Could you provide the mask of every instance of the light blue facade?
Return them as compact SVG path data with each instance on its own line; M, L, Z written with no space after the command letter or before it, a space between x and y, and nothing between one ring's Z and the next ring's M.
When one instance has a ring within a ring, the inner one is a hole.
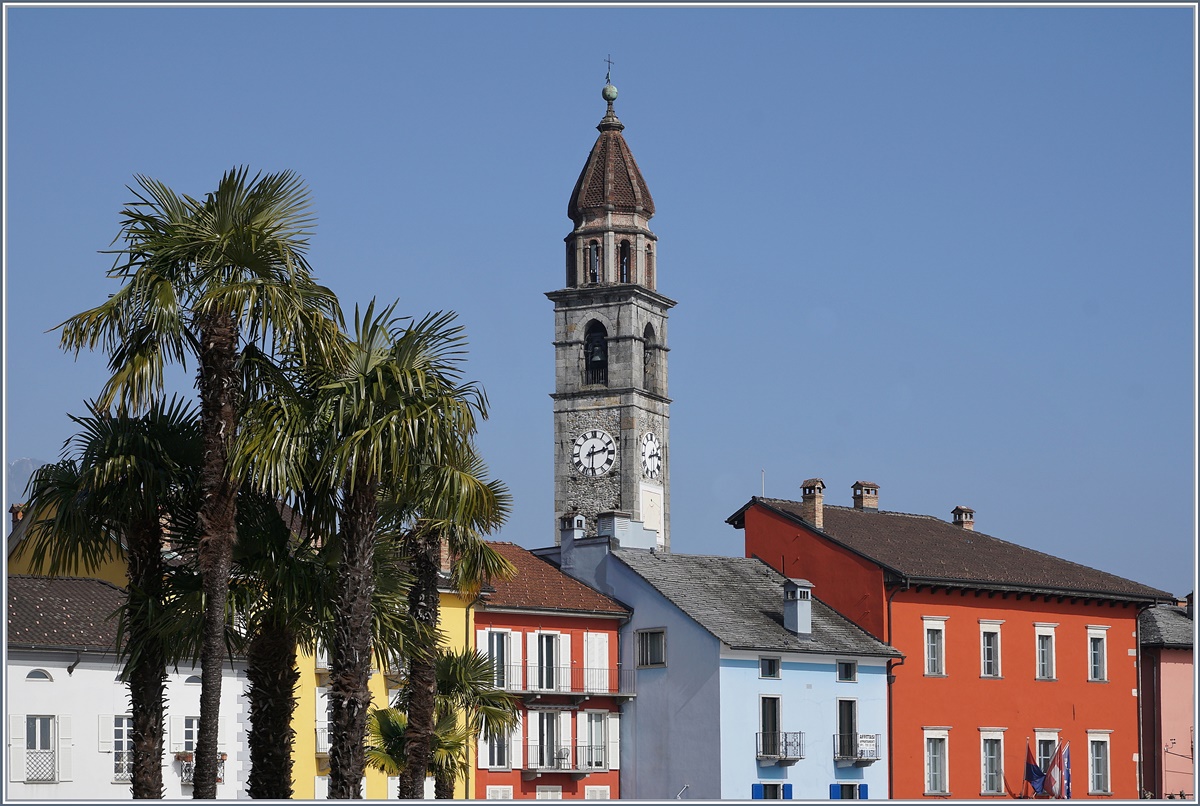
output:
M605 539L565 542L566 551L542 550L543 556L562 563L563 570L630 607L634 614L620 631L620 656L623 669L636 669L636 696L623 707L621 725L621 797L640 800L691 799L752 799L776 788L780 796L808 800L844 796L842 786L853 787L853 797L887 798L887 678L886 657L731 649L612 553ZM803 732L803 755L784 765L759 757L758 735L763 729L761 703L763 697L778 697L780 718L777 732ZM839 731L839 702L853 703L855 733L879 737L872 762L835 759L835 736ZM665 632L665 665L655 668L638 668L638 634L648 630ZM760 656L780 659L778 680L760 676ZM838 661L855 663L854 681L838 681ZM737 596L736 590L711 590L712 597Z
M854 796L880 800L887 797L886 661L881 658L725 650L720 659L721 798L751 799L755 793L754 784L766 783L789 784L792 799L829 799L832 786L855 785ZM760 730L761 698L778 697L780 708L780 731L803 733L803 757L788 767L758 761L757 735ZM878 735L880 744L876 749L879 760L860 767L855 762L835 760L835 737L839 729L839 700L853 703L859 734ZM779 679L761 678L759 657L780 658L781 666ZM838 682L837 661L856 662L856 682Z

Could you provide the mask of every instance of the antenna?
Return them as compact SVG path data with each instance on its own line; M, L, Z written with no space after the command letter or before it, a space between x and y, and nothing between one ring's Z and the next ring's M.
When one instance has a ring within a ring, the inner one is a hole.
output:
M611 59L611 54L608 54L608 58L605 60L608 64L608 68L606 72L606 84L610 84L611 68L614 63Z
M765 469L761 469L761 479L762 493L762 497L765 498Z

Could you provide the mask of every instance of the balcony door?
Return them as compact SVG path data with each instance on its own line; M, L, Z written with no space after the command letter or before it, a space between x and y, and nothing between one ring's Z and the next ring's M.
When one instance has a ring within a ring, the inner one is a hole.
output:
M760 700L760 724L762 755L769 757L780 756L781 705L779 697L763 696Z
M584 676L586 691L594 693L600 693L617 691L610 681L608 657L608 633L589 632L584 634Z
M838 756L844 758L854 758L858 756L857 726L857 702L853 700L844 700L838 700L837 716L838 720Z

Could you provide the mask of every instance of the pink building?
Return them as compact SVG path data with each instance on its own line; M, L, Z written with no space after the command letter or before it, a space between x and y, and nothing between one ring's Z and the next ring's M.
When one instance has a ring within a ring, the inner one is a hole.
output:
M1160 798L1168 797L1195 800L1194 750L1195 678L1193 642L1194 626L1192 609L1194 596L1190 593L1185 606L1156 606L1143 611L1139 620L1141 640L1141 704L1143 771L1143 788L1149 797Z

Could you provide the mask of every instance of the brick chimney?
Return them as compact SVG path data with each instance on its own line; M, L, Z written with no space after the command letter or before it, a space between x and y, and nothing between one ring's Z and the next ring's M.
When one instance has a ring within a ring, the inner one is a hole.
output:
M812 614L811 599L812 583L804 579L789 579L784 580L783 587L784 598L783 613L784 627L791 632L801 636L810 636L812 632Z
M21 522L25 514L26 505L22 504L13 504L9 510L11 517L11 529L15 530L20 522Z
M825 486L821 478L813 478L804 481L801 486L802 497L801 502L801 517L818 529L823 529L823 493Z
M972 532L974 528L974 510L963 506L957 506L952 510L953 520L954 524Z
M872 482L859 480L852 485L853 495L853 505L855 509L863 509L878 510L878 500L879 486Z

